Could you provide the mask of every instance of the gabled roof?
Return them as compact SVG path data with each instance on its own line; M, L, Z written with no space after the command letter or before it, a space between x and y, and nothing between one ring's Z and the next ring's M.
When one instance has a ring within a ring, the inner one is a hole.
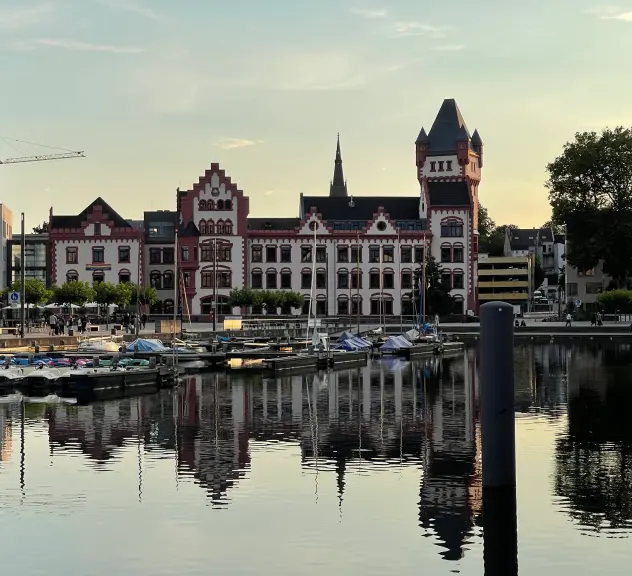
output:
M270 230L280 230L293 231L300 226L301 220L300 218L247 218L247 226L248 230L256 231L259 230L263 231Z
M430 206L453 206L468 207L471 205L471 201L468 187L466 181L428 181L427 184L429 195Z
M92 212L95 206L100 205L103 213L113 222L115 227L122 228L132 228L132 226L113 209L100 197L98 197L78 215L74 216L57 216L53 215L51 219L51 229L70 228L80 228L82 223L88 219L88 215Z
M189 221L188 223L180 226L178 230L178 237L199 237L200 235L199 229L193 221Z
M419 210L420 198L416 196L405 197L375 196L324 197L319 196L302 196L302 203L303 215L315 207L317 212L328 222L337 221L371 221L379 207L383 207L391 220L419 220Z
M536 242L542 243L545 242L554 242L554 236L551 228L544 228L540 229L512 229L509 236L510 244L512 250L528 250L528 249L536 246Z
M440 109L428 135L429 145L429 152L433 153L454 152L456 149L456 140L465 138L469 139L470 135L464 120L458 107L454 99L445 99Z

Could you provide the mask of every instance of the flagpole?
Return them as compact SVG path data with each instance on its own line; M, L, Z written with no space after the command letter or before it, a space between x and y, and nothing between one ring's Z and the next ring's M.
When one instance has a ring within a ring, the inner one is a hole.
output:
M423 293L421 315L422 313L422 326L425 321L426 309L426 272L427 250L426 238L424 234L423 264L422 275L422 289Z

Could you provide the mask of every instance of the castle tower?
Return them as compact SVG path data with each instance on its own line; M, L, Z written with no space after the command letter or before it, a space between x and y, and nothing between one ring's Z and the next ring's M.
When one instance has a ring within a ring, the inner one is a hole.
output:
M477 311L476 287L477 283L478 236L478 187L480 183L483 154L483 142L477 130L471 135L454 99L445 99L429 132L422 128L415 142L417 175L421 187L422 203L425 207L429 230L432 234L432 254L443 269L444 281L450 283L453 295L462 306L457 305L455 312Z
M341 155L339 133L338 135L333 179L330 184L330 197L348 197L347 184L344 179Z

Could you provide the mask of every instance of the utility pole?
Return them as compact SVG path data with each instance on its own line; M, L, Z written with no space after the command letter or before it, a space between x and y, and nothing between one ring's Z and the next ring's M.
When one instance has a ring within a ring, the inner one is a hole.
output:
M25 338L25 323L26 319L25 312L25 215L23 211L21 214L21 248L20 252L21 256L20 269L20 304L21 308L20 313L20 324L21 322L20 334L21 338Z

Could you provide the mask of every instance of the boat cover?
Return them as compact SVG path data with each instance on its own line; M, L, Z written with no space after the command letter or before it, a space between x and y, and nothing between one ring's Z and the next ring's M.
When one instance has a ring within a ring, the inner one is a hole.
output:
M139 352L167 352L171 349L166 348L160 340L154 339L145 339L139 338L125 345L128 351L135 351L137 346Z
M403 336L393 336L388 338L384 344L380 347L380 351L386 352L391 351L401 350L412 347L412 344Z

